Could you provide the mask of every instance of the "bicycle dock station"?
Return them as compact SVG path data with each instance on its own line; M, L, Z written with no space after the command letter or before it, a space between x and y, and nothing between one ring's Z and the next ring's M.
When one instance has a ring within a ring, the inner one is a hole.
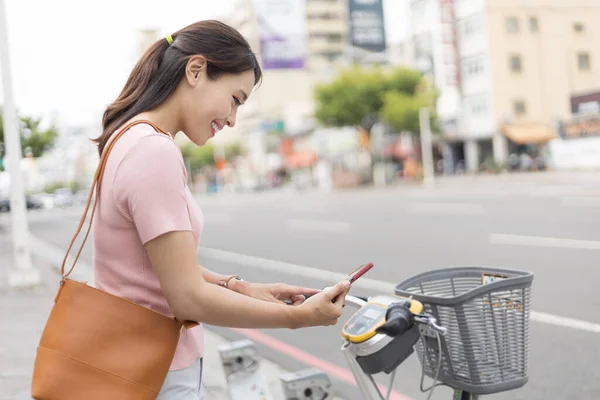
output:
M364 298L346 295L346 304L358 310L343 326L341 335L345 342L340 346L364 400L384 400L390 397L397 368L415 352L423 369L420 388L430 400L436 387L442 385L453 389L453 400L477 400L481 396L518 389L529 381L527 372L531 293L533 274L515 270L478 267L446 268L422 273L396 285L395 293ZM255 345L248 339L219 348L226 375L231 400L280 400L272 397L259 370L259 357ZM329 376L317 369L310 369L282 374L280 378L285 400L319 400L330 399L335 395ZM388 394L381 393L372 376L381 373L389 375ZM433 384L424 389L423 382L425 376L433 380Z

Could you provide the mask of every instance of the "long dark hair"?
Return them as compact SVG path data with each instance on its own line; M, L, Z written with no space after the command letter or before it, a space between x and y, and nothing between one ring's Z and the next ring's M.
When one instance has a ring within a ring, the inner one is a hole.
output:
M102 125L103 133L95 139L100 155L114 131L137 114L155 109L172 94L184 76L188 59L194 55L203 55L207 61L207 74L210 79L216 79L225 74L239 74L253 69L256 85L263 75L257 60L248 43L238 31L223 23L213 20L205 20L190 25L171 35L173 41L171 45L166 38L160 39L150 47L136 64L118 98L104 110Z

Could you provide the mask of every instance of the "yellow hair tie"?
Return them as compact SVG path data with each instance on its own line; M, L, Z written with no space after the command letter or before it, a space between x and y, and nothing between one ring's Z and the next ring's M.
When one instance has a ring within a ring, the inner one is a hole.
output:
M170 46L173 42L173 39L171 35L167 35L166 38L166 39Z

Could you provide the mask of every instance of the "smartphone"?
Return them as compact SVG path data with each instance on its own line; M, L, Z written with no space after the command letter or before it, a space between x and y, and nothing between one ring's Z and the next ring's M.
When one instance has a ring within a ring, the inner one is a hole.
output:
M349 279L351 283L352 283L358 279L372 268L375 265L372 263L368 263L363 265L362 265L355 270L349 274Z
M374 265L374 264L370 262L371 263L364 264L360 266L349 274L348 273L349 280L351 284L354 282L371 269ZM307 299L313 295L305 295L306 300ZM335 302L335 298L331 301Z

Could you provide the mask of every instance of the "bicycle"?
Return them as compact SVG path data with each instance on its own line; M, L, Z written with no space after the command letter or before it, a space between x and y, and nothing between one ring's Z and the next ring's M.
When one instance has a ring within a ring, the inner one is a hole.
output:
M444 385L454 389L453 400L477 400L481 396L520 388L528 382L527 371L531 290L533 273L504 269L476 267L463 267L430 271L417 275L398 284L393 295L384 295L367 298L346 295L346 303L360 308L344 325L341 332L344 342L341 348L361 392L366 400L389 400L397 368L417 350L422 369L420 390L424 392L429 391L428 400L432 397L435 387ZM382 372L391 376L387 395L383 397L372 376ZM434 381L428 389L422 388L425 374Z

